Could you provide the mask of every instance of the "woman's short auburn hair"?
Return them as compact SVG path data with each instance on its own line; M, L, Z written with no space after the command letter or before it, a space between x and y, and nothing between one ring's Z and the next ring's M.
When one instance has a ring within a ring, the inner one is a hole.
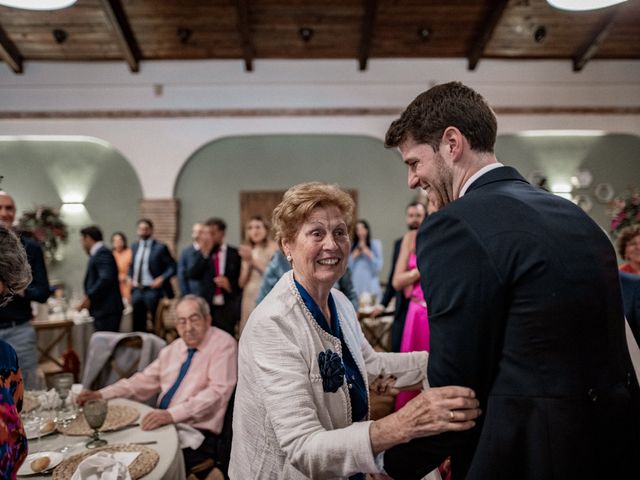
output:
M618 235L617 242L618 251L623 260L625 256L625 251L628 243L636 237L640 235L640 224L637 224L626 227L620 231Z
M355 207L355 203L349 194L336 185L319 182L307 182L292 186L286 191L280 204L274 209L272 219L272 226L275 238L278 244L282 249L283 241L290 241L294 239L302 225L307 219L314 208L334 206L338 208L344 217L347 225L351 230Z

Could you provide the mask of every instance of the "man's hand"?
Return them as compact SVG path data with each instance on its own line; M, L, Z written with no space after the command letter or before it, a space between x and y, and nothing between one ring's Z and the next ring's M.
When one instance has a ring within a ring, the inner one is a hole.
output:
M88 296L85 296L82 301L78 304L77 309L78 313L79 312L86 308L87 310L90 306L90 300Z
M368 315L372 318L376 318L382 315L385 311L385 307L382 305L376 305L373 309L371 313Z
M168 424L174 423L171 414L167 410L161 409L154 409L146 415L143 418L141 422L141 430L153 430Z
M231 288L230 283L227 277L225 276L218 276L213 279L214 284L218 287L225 290L230 293L231 292Z
M151 288L157 289L162 287L162 286L164 282L164 278L161 276L159 276L154 279L151 285Z
M76 403L80 406L84 405L87 401L91 400L95 400L103 398L101 393L98 391L87 390L83 390L76 399Z

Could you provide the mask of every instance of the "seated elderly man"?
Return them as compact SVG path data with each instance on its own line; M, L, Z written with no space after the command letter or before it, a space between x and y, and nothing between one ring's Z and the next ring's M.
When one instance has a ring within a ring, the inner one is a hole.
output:
M144 370L127 379L123 379L98 391L83 391L78 398L79 405L93 398L109 399L119 397L130 398L143 401L160 392L157 407L141 419L142 430L152 430L170 423L184 423L198 430L206 437L198 449L184 448L183 452L187 470L209 458L216 458L217 438L221 431L227 405L237 382L237 342L231 335L216 327L211 326L211 319L208 303L196 295L185 295L176 306L176 329L180 337L160 351L158 358Z

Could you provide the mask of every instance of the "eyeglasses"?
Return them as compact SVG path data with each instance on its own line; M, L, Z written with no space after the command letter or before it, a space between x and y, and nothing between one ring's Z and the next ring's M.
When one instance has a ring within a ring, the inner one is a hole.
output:
M205 320L202 316L198 315L192 315L191 317L185 318L184 317L176 319L176 325L181 327L187 325L185 324L189 323L193 326L198 326L202 325L205 321Z

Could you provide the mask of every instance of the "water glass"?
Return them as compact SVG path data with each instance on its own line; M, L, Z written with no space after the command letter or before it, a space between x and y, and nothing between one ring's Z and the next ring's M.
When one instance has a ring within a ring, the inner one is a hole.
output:
M104 446L108 443L106 440L100 438L99 430L105 422L108 410L108 402L103 399L94 399L86 402L83 407L83 414L89 426L94 430L92 439L86 445L87 448L92 449Z

